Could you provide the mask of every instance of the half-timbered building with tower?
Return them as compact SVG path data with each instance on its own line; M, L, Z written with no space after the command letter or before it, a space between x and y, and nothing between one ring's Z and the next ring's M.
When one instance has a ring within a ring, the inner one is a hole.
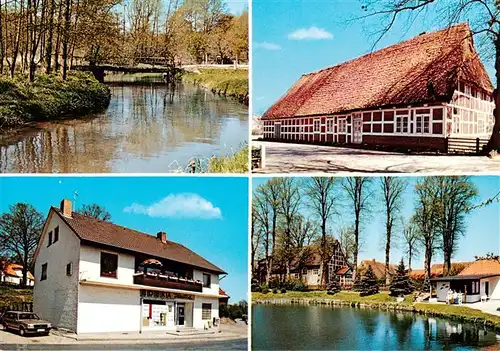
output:
M423 33L416 37L338 65L303 75L288 92L263 114L264 130L264 139L296 142L317 143L379 145L398 148L448 151L447 138L478 139L484 144L491 136L494 120L493 113L494 105L492 97L493 86L474 46L471 30L467 24L459 24L446 29L430 33Z

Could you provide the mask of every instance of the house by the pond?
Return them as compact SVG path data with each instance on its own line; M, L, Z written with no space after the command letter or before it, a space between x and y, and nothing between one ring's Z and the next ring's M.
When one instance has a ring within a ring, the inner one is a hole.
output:
M375 259L370 259L372 260L364 260L358 265L357 274L363 275L369 267L371 267L377 279L380 280L385 279L385 263L376 261ZM389 264L389 276L393 276L396 270L396 265L392 264Z
M0 271L0 282L11 285L19 286L22 284L23 276L23 266L18 264L10 263L5 266L4 271ZM29 270L27 273L27 286L34 286L34 278L31 272Z
M481 143L486 142L491 135L494 120L493 113L494 105L492 97L493 86L475 48L468 24L459 24L443 30L421 34L414 38L329 68L303 75L263 116L265 139L295 142L315 143L381 145L395 148L449 151L447 137L474 140L481 137Z
M430 281L436 285L437 301L447 302L450 292L461 294L461 299L463 303L471 303L488 300L498 300L500 305L500 260L496 259L482 259L472 263L458 274L453 276L434 277Z
M155 330L178 330L184 328L205 329L218 324L219 312L219 299L227 296L219 294L219 277L224 271L183 245L167 240L167 233L159 232L156 237L108 222L102 221L73 212L71 202L63 199L60 208L50 208L35 255L34 311L42 318L50 321L55 327L68 329L78 333L113 332L139 332Z
M450 275L456 275L469 266L473 262L451 262ZM444 275L444 264L432 264L430 270L430 278L441 277ZM419 280L419 279L423 280L425 276L425 269L419 269L412 269L409 273L409 277L413 279Z
M321 256L318 245L313 244L299 249L294 249L294 257L290 264L290 278L302 280L309 290L319 289L321 285ZM340 243L336 239L329 253L328 274L328 281L332 281L333 277L338 277L341 287L348 288L352 286L352 277L353 271L342 250ZM261 284L266 281L267 270L267 263L265 258L257 261L257 277ZM271 277L275 278L286 279L286 265L283 263L274 262Z

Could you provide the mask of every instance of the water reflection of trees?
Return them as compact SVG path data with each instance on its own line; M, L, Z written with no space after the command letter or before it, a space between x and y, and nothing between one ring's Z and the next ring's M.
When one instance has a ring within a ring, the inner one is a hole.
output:
M47 123L42 129L29 131L22 135L22 139L5 147L0 147L0 172L113 172L113 161L128 157L124 153L137 157L148 158L186 143L217 143L221 137L222 116L244 116L241 105L215 97L209 92L190 86L181 85L174 89L168 89L160 85L133 86L112 87L112 100L107 112L94 119L71 120L57 123Z

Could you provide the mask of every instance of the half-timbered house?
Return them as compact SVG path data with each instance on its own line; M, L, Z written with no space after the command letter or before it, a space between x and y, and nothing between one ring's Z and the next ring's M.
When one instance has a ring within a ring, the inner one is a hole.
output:
M443 30L429 33L423 33L416 37L338 65L303 75L288 92L263 114L264 128L264 139L296 142L315 143L380 145L395 148L441 150L448 151L447 138L476 139L486 142L491 135L494 120L493 113L494 104L492 98L493 86L475 48L469 25L459 24Z

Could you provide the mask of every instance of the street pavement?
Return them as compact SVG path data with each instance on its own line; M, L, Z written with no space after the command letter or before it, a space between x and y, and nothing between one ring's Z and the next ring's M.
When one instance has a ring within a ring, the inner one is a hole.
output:
M256 147L265 146L265 167L261 169L255 169L252 173L300 173L304 172L319 173L349 174L358 173L431 173L447 174L498 173L500 169L500 157L493 159L482 156L444 155L428 155L408 154L341 147L258 141L254 140L251 145Z

